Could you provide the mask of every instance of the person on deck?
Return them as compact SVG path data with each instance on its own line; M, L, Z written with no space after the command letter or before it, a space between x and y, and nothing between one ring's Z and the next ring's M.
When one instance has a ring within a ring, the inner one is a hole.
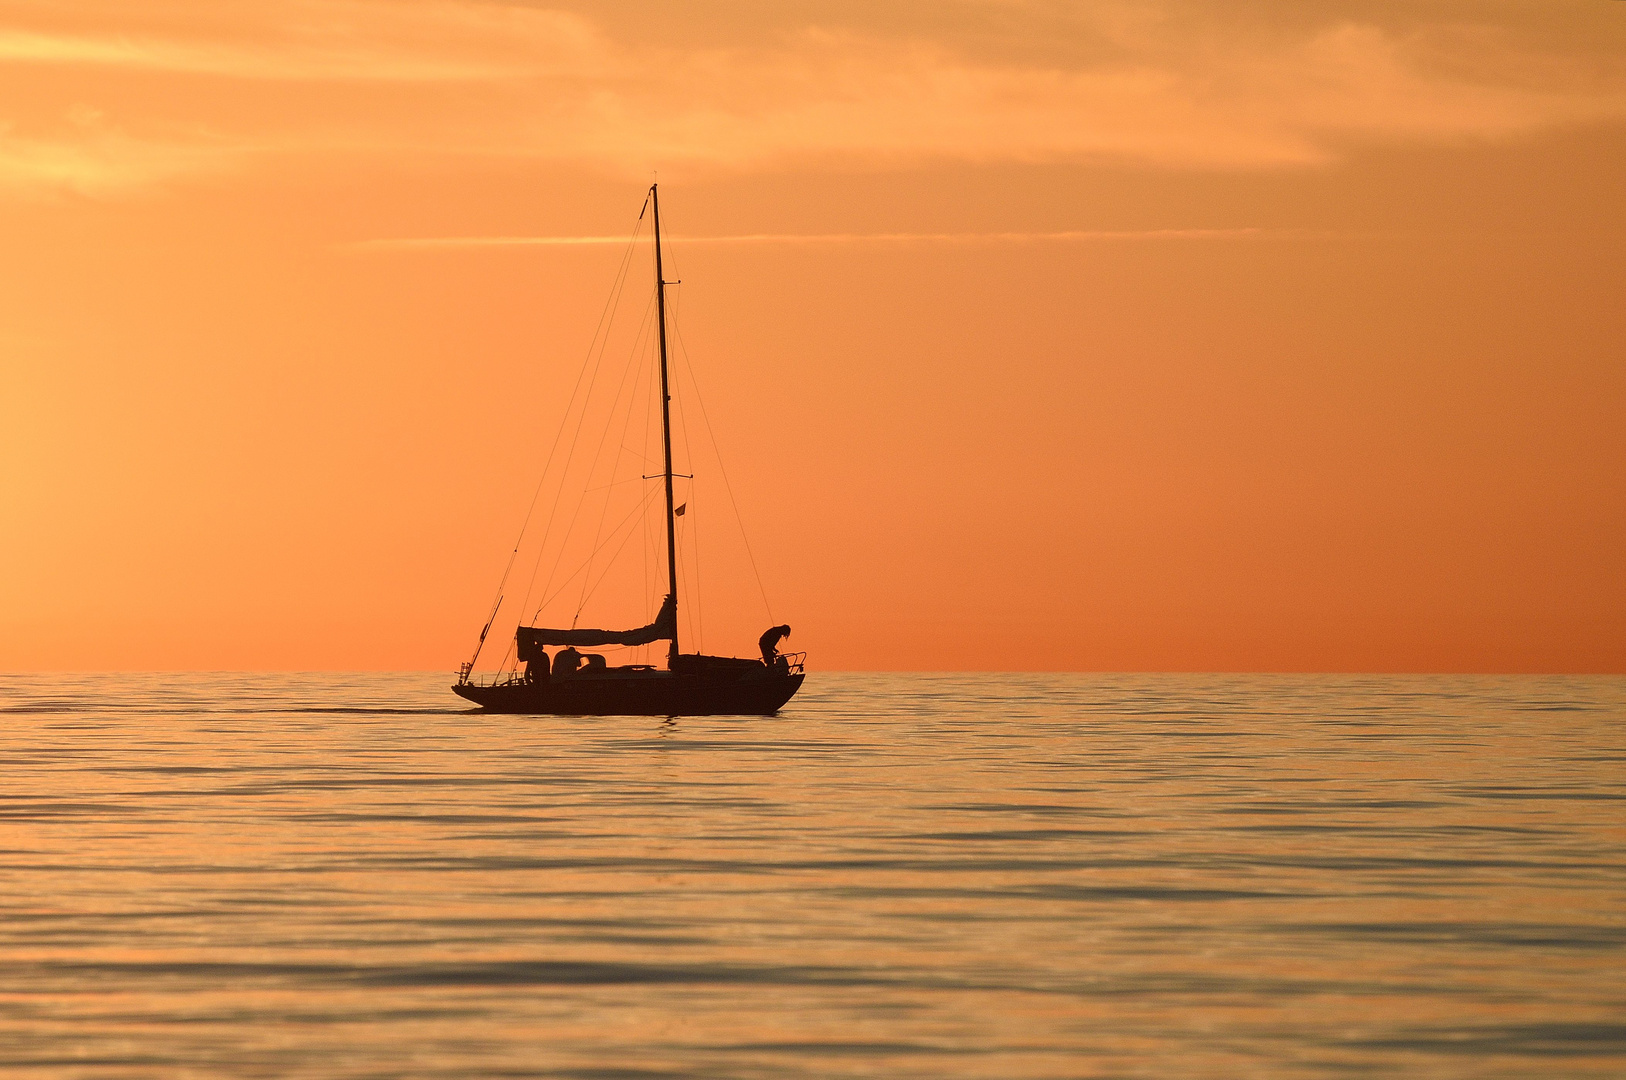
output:
M786 624L770 628L759 639L763 662L770 669L788 669L788 662L778 654L778 643L791 634L791 627Z
M555 656L553 662L553 671L555 675L566 676L574 674L582 664L582 655L572 646L567 646L559 651Z
M529 683L545 682L549 679L550 671L550 663L547 653L538 646L526 664L525 675L525 681Z

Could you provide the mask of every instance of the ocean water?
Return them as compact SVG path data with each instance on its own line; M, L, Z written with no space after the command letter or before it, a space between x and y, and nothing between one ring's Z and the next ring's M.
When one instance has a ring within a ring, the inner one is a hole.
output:
M9 1077L933 1077L1498 1077L1626 1075L1626 679L1517 677L870 675L814 673L786 711L772 719L524 718L468 713L440 675L15 675L0 677L0 1072Z

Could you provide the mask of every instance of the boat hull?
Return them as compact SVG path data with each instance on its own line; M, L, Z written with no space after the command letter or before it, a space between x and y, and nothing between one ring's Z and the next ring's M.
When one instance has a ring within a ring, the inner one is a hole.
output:
M755 677L735 678L653 672L641 678L596 677L588 675L531 683L519 682L491 685L464 683L452 686L455 693L491 712L556 715L646 715L650 716L773 715L798 691L805 677L802 673L763 673Z

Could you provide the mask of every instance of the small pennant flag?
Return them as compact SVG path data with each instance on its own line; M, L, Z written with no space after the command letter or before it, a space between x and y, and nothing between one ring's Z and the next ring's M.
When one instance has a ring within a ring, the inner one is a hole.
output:
M678 505L673 512L675 516L684 516L686 509L686 503Z

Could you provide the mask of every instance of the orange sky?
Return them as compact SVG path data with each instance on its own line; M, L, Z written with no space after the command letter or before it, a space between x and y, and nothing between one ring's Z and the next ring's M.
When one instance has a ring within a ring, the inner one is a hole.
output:
M679 322L773 608L815 668L1626 671L1626 3L1597 0L1353 3L1017 2L611 5L394 0L92 3L0 3L0 668L455 669L472 647L621 257L619 246L490 241L628 234L656 169L677 265ZM693 489L707 651L748 654L768 618L704 449ZM583 618L628 626L650 616L634 551L629 592L608 587Z

